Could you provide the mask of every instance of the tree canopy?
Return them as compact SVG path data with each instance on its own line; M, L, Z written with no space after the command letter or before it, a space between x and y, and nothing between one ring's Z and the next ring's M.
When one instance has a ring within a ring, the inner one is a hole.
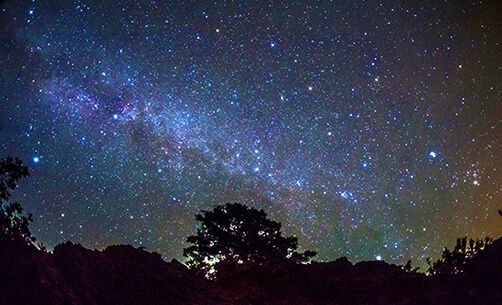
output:
M12 157L0 158L0 200L8 200L11 195L11 191L16 188L20 179L29 176L28 168L23 165L22 161L17 158Z
M29 176L28 168L18 158L10 157L0 158L0 241L19 241L31 244L35 244L35 239L31 234L29 230L29 223L32 222L32 214L25 214L24 210L18 202L9 202L12 192L17 186L20 179Z
M434 262L429 259L428 261L429 265L428 273L431 275L448 274L458 274L463 273L465 264L476 255L492 243L492 239L488 237L484 239L467 239L467 237L457 239L455 248L452 251L445 247L442 254L441 258Z
M195 217L199 224L196 234L187 238L187 242L192 245L184 249L184 255L187 259L187 264L192 268L199 270L208 275L214 272L218 263L223 262L242 263L246 262L263 263L274 259L287 260L299 263L307 262L318 253L312 251L298 252L298 240L295 236L283 237L280 223L267 218L267 214L263 211L237 203L228 203L224 205L216 205L212 211L203 211Z

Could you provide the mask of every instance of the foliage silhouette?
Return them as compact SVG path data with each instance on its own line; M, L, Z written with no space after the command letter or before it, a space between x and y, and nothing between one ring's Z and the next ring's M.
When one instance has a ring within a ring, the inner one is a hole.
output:
M17 158L12 157L0 158L0 242L7 241L19 241L34 245L36 240L31 234L29 230L29 223L32 222L32 214L24 214L24 210L19 203L8 201L12 193L11 193L17 186L20 179L29 176L28 168L23 165L22 161Z
M430 275L442 275L449 274L451 275L463 273L465 264L477 254L493 242L491 238L487 237L484 239L472 239L467 240L467 237L457 239L455 248L451 251L445 247L442 254L441 258L434 262L429 258L427 261L429 268L427 272Z
M29 176L28 168L23 165L22 161L16 158L10 157L0 158L0 200L7 200L11 195L11 191L17 187L18 181L22 178Z
M417 273L420 268L421 267L417 267L413 268L412 266L412 262L411 259L407 261L406 264L402 265L399 265L400 268L409 273Z
M184 255L187 259L188 266L210 277L216 270L216 265L223 262L230 263L238 263L251 262L261 264L273 260L285 260L300 263L309 262L317 253L313 251L297 252L298 240L295 236L286 237L282 236L280 223L267 218L267 214L263 211L237 203L228 203L224 205L216 205L212 211L203 211L195 217L200 224L196 234L187 238L187 242L193 244L184 249Z

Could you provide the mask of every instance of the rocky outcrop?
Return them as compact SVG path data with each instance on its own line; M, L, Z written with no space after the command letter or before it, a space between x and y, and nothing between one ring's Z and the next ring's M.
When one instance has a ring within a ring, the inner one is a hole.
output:
M72 304L76 305L113 304L191 304L218 303L218 298L211 299L208 293L209 283L195 274L178 261L165 262L159 254L149 252L129 246L111 246L102 251L87 249L78 244L66 243L55 247L53 254L45 253L23 245L8 245L0 247L0 272L2 276L0 283L0 304Z
M332 262L303 265L273 261L263 265L221 265L217 281L208 281L189 270L186 266L175 260L165 262L159 254L124 245L109 247L103 250L89 250L77 244L67 243L59 245L50 253L39 251L32 247L16 244L0 244L0 304L66 304L70 305L163 304L349 304L353 305L364 304L441 304L502 304L502 240L498 240L467 263L464 274L453 276L428 277L422 274L404 272L400 267L381 262L361 262L354 265L344 258Z

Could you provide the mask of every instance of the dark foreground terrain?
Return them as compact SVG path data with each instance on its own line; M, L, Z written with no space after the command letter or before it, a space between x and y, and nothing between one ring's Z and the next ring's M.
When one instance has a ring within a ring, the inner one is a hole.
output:
M200 278L178 261L165 262L160 255L128 246L111 246L102 251L90 250L78 245L68 243L57 246L52 254L39 251L31 247L10 244L0 246L0 304L114 304L319 304L441 304L502 304L502 239L499 239L469 262L464 274L455 276L427 277L422 274L408 273L396 266L374 261L352 264L343 258L333 262L304 265L293 265L275 262L262 266L239 266L238 270L226 266L220 273L220 280L211 282Z

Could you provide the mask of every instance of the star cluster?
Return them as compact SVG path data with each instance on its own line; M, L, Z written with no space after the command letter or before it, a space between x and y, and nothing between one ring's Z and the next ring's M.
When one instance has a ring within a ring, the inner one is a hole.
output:
M285 233L297 235L303 248L317 250L321 261L346 256L352 260L376 259L397 262L434 256L461 235L499 237L502 231L496 210L501 207L502 117L502 28L497 1L421 1L416 3L397 1L275 1L5 1L0 7L1 153L19 156L30 165L32 176L17 190L17 199L36 217L31 231L49 247L68 239L92 247L125 242L180 259L186 236L195 230L194 215L201 209L209 209L215 204L238 201L262 209L283 224Z

